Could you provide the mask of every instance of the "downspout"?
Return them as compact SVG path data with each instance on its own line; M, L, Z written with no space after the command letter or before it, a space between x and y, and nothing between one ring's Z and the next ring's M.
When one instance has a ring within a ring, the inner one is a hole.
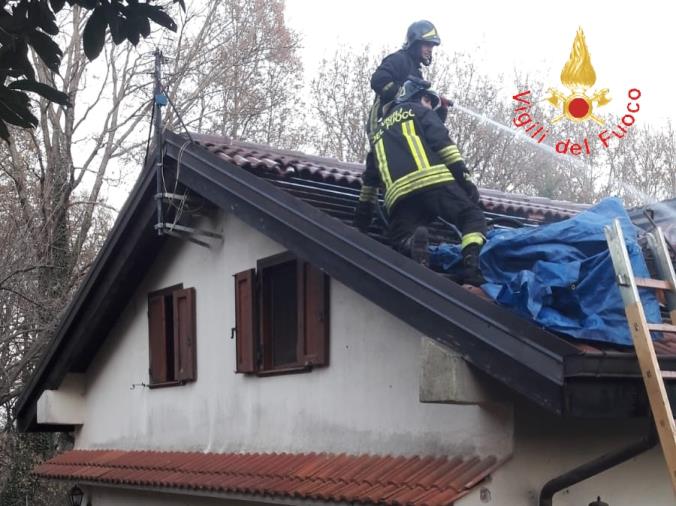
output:
M553 495L562 490L620 464L654 447L657 443L657 437L654 428L649 434L637 442L618 450L603 455L596 459L581 465L554 478L545 484L540 493L539 506L552 506L553 502Z

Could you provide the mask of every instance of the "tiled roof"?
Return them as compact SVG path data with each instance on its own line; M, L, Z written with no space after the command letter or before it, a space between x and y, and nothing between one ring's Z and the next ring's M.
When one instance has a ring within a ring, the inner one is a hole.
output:
M361 164L347 163L294 151L274 149L268 146L231 140L225 137L192 134L195 141L227 161L264 177L272 177L278 180L297 178L307 181L316 181L334 184L354 193L361 187L361 178L364 168ZM520 195L482 188L481 193L481 205L487 212L514 217L526 218L532 223L539 224L568 218L589 207L588 205L537 197ZM337 208L341 205L329 202L334 198L330 192L317 193L310 197L301 191L297 196L318 207L337 218L351 220L353 203L347 203L348 210ZM676 334L663 333L663 340L655 341L656 352L662 356L676 355ZM593 354L603 354L607 351L625 351L627 348L574 341L573 343L583 352ZM436 240L448 240L443 231L434 230ZM642 212L635 211L634 215L639 216ZM297 190L288 190L292 193Z
M275 149L267 146L230 140L225 137L192 134L194 140L227 161L256 173L276 176L280 178L298 177L304 179L335 184L346 188L359 189L364 166L359 164L341 162L334 159L308 155L300 152ZM526 196L481 188L481 203L487 211L532 219L540 221L558 220L568 218L589 207L588 205L537 197Z
M36 467L33 473L44 478L74 480L83 482L189 490L218 493L248 494L339 502L400 505L447 505L465 495L501 463L493 456L484 458L438 457L404 457L315 453L307 454L227 454L172 452L101 450L76 450L66 452Z

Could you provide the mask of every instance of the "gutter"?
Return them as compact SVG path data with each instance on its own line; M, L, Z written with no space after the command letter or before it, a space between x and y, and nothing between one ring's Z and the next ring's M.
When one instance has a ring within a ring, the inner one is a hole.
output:
M562 490L594 476L631 459L653 448L658 442L655 430L651 429L650 434L630 445L615 451L607 453L591 461L581 465L552 479L544 485L541 491L538 506L552 506L554 494Z

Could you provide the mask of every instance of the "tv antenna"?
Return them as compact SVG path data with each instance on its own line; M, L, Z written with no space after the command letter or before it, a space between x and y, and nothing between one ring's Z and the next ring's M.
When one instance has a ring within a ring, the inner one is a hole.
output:
M205 202L192 198L187 187L181 194L179 188L179 177L183 152L189 145L195 142L189 132L178 111L171 100L162 83L162 63L164 59L161 49L156 48L153 54L154 58L154 75L153 108L151 123L154 130L154 139L158 157L155 161L156 179L156 191L155 195L157 220L154 227L158 236L167 235L190 241L205 247L211 247L209 243L196 237L200 236L215 239L222 239L222 234L190 226L179 221L187 216L196 215L198 210L205 206ZM171 106L176 116L179 120L188 138L179 151L176 170L173 179L174 186L171 192L167 190L164 161L164 141L162 121L162 107ZM197 210L191 209L190 205L197 205Z

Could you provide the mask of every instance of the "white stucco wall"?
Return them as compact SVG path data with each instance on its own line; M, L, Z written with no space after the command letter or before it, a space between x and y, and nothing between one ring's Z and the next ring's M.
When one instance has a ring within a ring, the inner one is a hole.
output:
M174 491L167 493L155 490L144 490L126 489L111 487L94 487L84 486L85 498L83 505L90 501L93 506L213 506L269 506L270 503L264 503L254 500L239 500L216 496L214 493L211 498L208 494L200 495L188 495L179 491Z
M420 334L336 281L331 282L331 331L330 365L305 374L259 377L235 374L235 342L228 337L235 324L233 274L255 266L256 260L284 250L281 246L227 214L207 226L223 230L223 244L210 250L173 239L144 280L87 372L85 421L76 435L76 448L165 449L223 452L283 451L298 452L320 451L408 455L413 454L496 454L501 457L511 452L512 424L510 408L419 404ZM183 386L150 390L133 384L148 383L147 293L177 283L196 288L197 314L197 381Z
M487 504L513 506L537 506L541 489L549 480L607 453L616 451L637 441L647 434L647 421L638 419L621 421L585 420L564 420L527 405L518 404L515 410L515 445L513 457L492 475L491 479L469 495L457 502L457 506L483 506ZM586 506L598 497L611 506L632 506L636 505L673 506L676 502L662 454L658 446L617 466L561 491L554 495L553 506Z

